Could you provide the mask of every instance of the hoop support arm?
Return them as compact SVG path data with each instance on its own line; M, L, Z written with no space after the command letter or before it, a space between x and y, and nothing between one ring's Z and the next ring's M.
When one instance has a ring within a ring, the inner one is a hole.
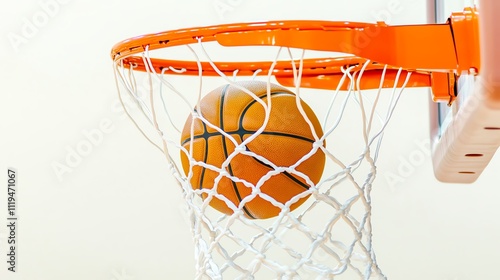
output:
M406 69L435 70L456 69L458 65L452 36L449 25L445 24L428 25L388 26L383 23L362 28L339 30L263 30L233 33L222 33L215 36L217 42L224 46L256 45L281 46L314 50L348 53L385 64L402 67Z

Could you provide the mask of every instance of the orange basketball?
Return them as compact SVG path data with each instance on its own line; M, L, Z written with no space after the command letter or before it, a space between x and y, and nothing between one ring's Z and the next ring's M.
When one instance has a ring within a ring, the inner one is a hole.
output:
M216 179L220 173L194 164L191 182L193 189L211 189L215 187L217 193L224 196L238 208L245 197L249 196L262 177L274 169L269 162L279 167L289 167L295 164L313 148L314 138L310 127L298 109L295 94L280 86L271 83L270 93L272 106L269 120L264 130L254 139L245 146L245 150L266 158L268 162L248 154L238 154L231 159L225 170L231 176L247 181L254 186L250 187L224 176L217 183ZM188 151L193 144L193 157L196 161L203 162L221 168L223 163L235 150L234 140L240 144L261 128L265 120L265 108L251 96L234 86L226 85L213 90L201 100L199 113L212 124L219 127L233 138L233 141L197 118L194 121L194 133L191 139L192 116L188 118L182 132L181 143ZM291 173L284 171L272 176L260 186L260 192L269 196L283 204L295 196L307 190L310 186L303 178ZM264 219L279 215L281 209L259 195L240 206L248 218ZM315 185L320 179L325 165L325 155L319 148L316 153L296 167L297 171L305 173ZM267 104L267 82L248 81L236 83L252 92ZM301 101L302 107L312 124L318 137L322 137L323 132L317 118L311 109L305 102ZM213 196L209 205L226 214L233 214L232 210L225 201ZM183 170L187 176L191 164L186 154L181 152ZM291 205L290 209L293 210L302 204L308 197L304 197ZM203 199L208 198L207 194L203 193Z

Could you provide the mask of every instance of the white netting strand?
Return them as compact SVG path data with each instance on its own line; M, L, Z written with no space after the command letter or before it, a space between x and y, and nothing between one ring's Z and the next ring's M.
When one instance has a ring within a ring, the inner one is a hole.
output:
M120 60L114 65L120 100L128 115L146 138L165 154L171 171L180 185L186 202L196 249L196 279L334 279L386 279L377 264L372 244L371 205L372 184L376 176L376 163L385 129L410 75L400 70L392 89L383 89L386 68L381 68L380 87L374 90L360 90L360 83L369 60L363 65L346 65L342 70L343 76L336 90L312 90L301 87L303 61L306 51L301 51L296 60L292 51L283 52L279 47L267 76L258 76L260 69L251 77L240 77L236 69L230 78L219 70L200 40L197 51L191 46L186 47L198 64L199 76L168 75L182 73L185 69L164 66L161 72L156 71L147 48L143 55L146 72L135 71L135 65L124 65ZM292 164L284 166L247 147L265 133L274 104L272 100L273 67L283 55L290 61L296 87L288 90L295 93L296 105L310 132L310 150ZM213 89L212 84L219 86L225 84L225 89L241 92L264 111L264 120L252 134L240 139L211 119L201 105L205 93ZM217 166L196 158L196 146L181 143L182 128L188 117L189 136L186 142L191 143L196 137L196 125L200 124L222 138L233 147ZM280 201L263 190L266 183L282 173L308 187L287 201ZM230 166L235 159L249 156L270 169L255 182L235 175ZM321 178L316 181L298 167L319 153L323 155L326 163ZM223 180L248 188L249 193L236 203L217 189ZM275 216L267 219L253 219L249 210L254 199L266 201L266 205L279 209ZM193 185L197 170L218 174L210 178L213 189ZM219 73L219 77L204 77L200 56ZM263 94L259 97L242 79L265 84ZM317 129L304 104L304 99L321 121L321 132ZM224 208L231 212L224 214L213 208L214 201L225 204ZM188 172L183 172L180 154L187 158ZM400 79L404 80L403 87L397 87Z

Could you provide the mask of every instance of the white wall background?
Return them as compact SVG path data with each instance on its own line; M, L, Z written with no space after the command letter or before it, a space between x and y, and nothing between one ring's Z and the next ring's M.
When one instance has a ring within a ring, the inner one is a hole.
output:
M12 1L3 0L0 12L0 121L0 261L0 279L56 280L65 279L127 280L132 279L192 279L194 274L193 256L190 232L182 212L183 205L178 188L169 176L162 154L149 145L117 108L117 99L109 51L116 42L136 35L178 28L232 22L278 19L309 19L367 21L385 20L392 24L421 23L427 21L425 1L403 0L378 1L286 0L211 0L81 1L66 0ZM427 92L420 91L404 96L386 135L379 164L379 180L374 184L373 203L374 243L381 268L390 279L432 279L451 280L494 279L498 274L496 267L500 259L500 236L498 168L500 163L498 156L475 185L448 185L437 182L433 177L430 157L408 169L403 168L404 163L417 154L425 154L418 144L428 139L428 117ZM6 171L9 166L18 169L18 196L19 228L18 273L7 272L6 255L8 234L6 225ZM72 158L72 151L87 139L85 134L104 127L103 138L81 159ZM53 164L67 164L70 171L57 175ZM402 182L390 183L386 179L389 173L403 177ZM216 4L224 3L230 7L225 13L216 12Z

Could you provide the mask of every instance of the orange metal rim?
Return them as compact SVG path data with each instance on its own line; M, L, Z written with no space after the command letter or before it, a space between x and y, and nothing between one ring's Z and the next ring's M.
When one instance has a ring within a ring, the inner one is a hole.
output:
M448 24L409 25L405 26L389 26L382 22L376 23L313 21L271 21L269 22L230 24L176 30L140 36L123 41L114 46L111 53L112 59L117 61L145 51L204 42L217 42L224 47L239 46L276 46L344 53L385 64L410 70L435 70L446 71L459 69L453 35ZM469 17L454 16L458 19L452 22L457 26L469 25ZM459 30L470 31L463 27Z
M377 24L354 22L313 21L311 20L302 20L298 21L278 21L260 22L216 25L204 27L181 29L139 36L125 40L115 45L112 49L111 55L112 59L116 61L130 55L136 54L145 51L145 46L148 46L150 50L175 46L197 43L199 39L204 42L216 41L217 35L232 34L241 34L247 32L257 32L262 31L285 30L316 31L336 31L362 29L372 26L377 26ZM246 44L241 42L240 46L245 46Z
M453 84L456 76L472 68L479 73L479 60L478 45L464 40L469 36L477 39L477 11L468 7L463 13L454 13L447 24L438 24L395 26L389 26L382 22L376 23L320 21L305 20L293 21L275 21L218 25L169 31L140 36L125 40L112 47L111 57L116 63L133 70L146 71L152 66L156 72L161 72L167 68L183 69L179 71L169 71L168 74L185 75L194 75L217 76L219 71L230 76L237 70L239 75L264 75L271 74L284 84L290 84L293 79L293 66L298 67L297 60L294 66L291 61L278 61L271 69L272 61L234 62L213 62L218 71L208 62L187 61L183 60L152 58L146 62L141 54L147 51L203 42L216 42L224 47L241 46L273 46L325 51L325 56L330 52L345 53L343 57L323 57L303 60L302 69L302 85L317 88L332 88L334 83L340 79L343 68L354 66L353 71L360 70L366 61L371 61L366 67L364 77L374 77L373 82L365 83L364 88L378 87L380 71L386 64L389 75L387 82L394 82L392 73L403 68L403 74L411 72L413 76L409 85L415 87L423 86L432 87L435 101L450 102L454 100Z

